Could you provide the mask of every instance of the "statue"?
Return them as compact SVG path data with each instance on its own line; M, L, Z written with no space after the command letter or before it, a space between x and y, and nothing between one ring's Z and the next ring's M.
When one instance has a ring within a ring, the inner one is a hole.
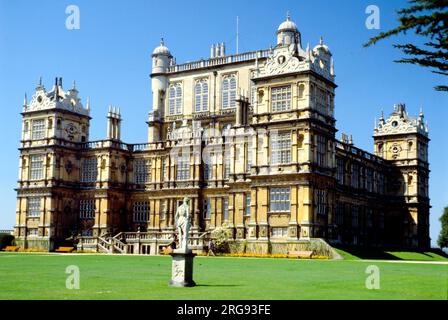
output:
M182 204L177 209L175 216L175 224L178 231L179 247L179 251L187 252L188 248L188 243L190 226L190 212L189 205L190 199L187 197L185 197Z
M193 259L196 254L192 253L192 251L188 249L188 245L190 225L190 211L189 206L190 198L185 197L182 204L177 208L175 216L175 226L178 230L179 248L174 250L170 254L172 257L172 277L168 285L178 287L190 287L196 285L193 279Z

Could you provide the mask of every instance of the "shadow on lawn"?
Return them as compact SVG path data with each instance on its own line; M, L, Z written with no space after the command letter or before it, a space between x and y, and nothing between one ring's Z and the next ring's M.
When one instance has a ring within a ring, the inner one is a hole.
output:
M358 258L363 259L371 259L394 260L402 260L402 259L386 252L384 250L376 248L367 248L350 246L334 245L332 245L336 248L344 251Z
M224 284L196 284L197 288L198 286L201 287L199 286L208 287L239 287L240 285Z
M448 255L439 249L433 249L426 251L412 250L408 250L400 248L370 248L350 246L336 245L332 245L336 248L344 251L356 257L361 259L384 260L403 260L403 259L388 252L398 252L405 253L405 252L421 254L430 258L434 258L428 253L430 252L441 256L447 258Z

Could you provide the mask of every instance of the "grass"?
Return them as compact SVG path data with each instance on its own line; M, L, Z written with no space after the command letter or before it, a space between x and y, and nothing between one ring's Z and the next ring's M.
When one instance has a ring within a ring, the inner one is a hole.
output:
M425 261L448 261L448 255L441 250L434 249L430 251L408 251L394 250L370 249L355 247L343 246L335 247L335 249L344 259L349 260L373 259L394 260L402 260Z
M395 262L339 261L270 259L211 257L196 257L194 264L194 279L198 285L192 288L173 288L168 286L171 270L171 257L167 256L72 255L49 254L0 253L0 299L202 299L447 299L448 264L410 263ZM372 264L379 266L381 288L377 290L369 290L365 288L366 267ZM66 290L65 283L68 276L65 271L68 265L77 265L80 270L80 290Z

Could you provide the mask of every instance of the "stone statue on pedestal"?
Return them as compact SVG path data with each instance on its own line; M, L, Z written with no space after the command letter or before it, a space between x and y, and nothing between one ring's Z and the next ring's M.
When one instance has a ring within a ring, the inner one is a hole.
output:
M177 209L175 216L175 225L178 232L179 248L174 250L170 255L172 256L172 277L169 283L170 286L185 287L195 286L196 285L193 279L193 259L195 256L188 247L189 233L191 225L190 222L190 210L189 206L190 198L185 197L182 204Z

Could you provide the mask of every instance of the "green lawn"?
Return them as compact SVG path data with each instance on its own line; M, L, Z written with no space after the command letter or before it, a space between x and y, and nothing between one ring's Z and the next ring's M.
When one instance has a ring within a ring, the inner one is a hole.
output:
M0 253L0 299L447 299L448 264L433 264L375 261L354 261L342 260L338 261L234 258L214 257L196 257L194 267L194 278L198 286L191 288L173 288L168 286L171 270L171 257L166 256L77 255ZM80 269L80 290L65 289L66 276L65 270L68 265L77 265ZM381 289L371 290L365 288L366 267L373 264L379 267Z

